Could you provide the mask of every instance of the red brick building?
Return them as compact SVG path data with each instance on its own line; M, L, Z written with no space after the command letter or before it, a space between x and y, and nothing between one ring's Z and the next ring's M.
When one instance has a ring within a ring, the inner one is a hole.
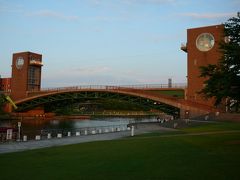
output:
M43 55L30 52L19 52L21 53L17 53L13 54L12 63L12 70L11 91L11 98L14 100L21 99L27 97L27 92L30 91L39 91L41 87L41 68L43 64L42 63L42 56Z
M189 29L187 31L187 42L186 46L182 46L181 49L187 53L187 79L188 85L186 93L186 99L192 101L207 105L213 106L213 99L206 100L202 95L198 93L204 86L204 78L200 78L200 73L199 66L206 66L209 64L217 64L220 59L222 55L219 50L219 44L224 38L224 25L215 25L211 26Z
M6 92L10 93L11 91L11 78L0 78L0 91Z

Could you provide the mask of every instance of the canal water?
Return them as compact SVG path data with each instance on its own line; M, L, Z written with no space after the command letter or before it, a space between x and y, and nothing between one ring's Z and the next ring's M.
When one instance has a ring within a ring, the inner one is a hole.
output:
M151 122L156 121L156 117L103 117L105 118L83 119L77 119L55 120L40 120L42 119L34 120L22 120L21 123L21 136L26 135L30 138L32 139L37 135L45 135L45 137L47 133L57 134L58 133L66 133L70 131L73 133L77 131L82 131L103 128L101 129L108 128L114 128L118 127L123 128L127 128L128 123L141 122ZM8 120L10 121L0 121L0 127L13 127L17 129L18 127L18 121Z

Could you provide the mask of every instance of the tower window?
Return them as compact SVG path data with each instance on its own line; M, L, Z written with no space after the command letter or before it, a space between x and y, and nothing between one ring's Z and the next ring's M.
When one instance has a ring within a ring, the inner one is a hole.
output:
M40 89L40 68L35 66L29 66L28 73L28 91L35 91Z

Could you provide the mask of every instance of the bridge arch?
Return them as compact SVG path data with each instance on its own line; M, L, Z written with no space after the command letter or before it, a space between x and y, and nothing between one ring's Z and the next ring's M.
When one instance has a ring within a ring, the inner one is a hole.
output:
M81 89L63 90L59 90L48 92L39 92L35 95L33 94L28 97L15 102L18 107L17 111L20 112L29 110L35 107L42 106L51 103L67 100L74 100L95 99L116 99L126 101L143 105L151 108L160 110L165 113L170 114L178 118L180 114L180 109L176 103L176 98L173 98L165 96L161 96L152 94L145 91L133 89L123 89L117 88L119 89Z

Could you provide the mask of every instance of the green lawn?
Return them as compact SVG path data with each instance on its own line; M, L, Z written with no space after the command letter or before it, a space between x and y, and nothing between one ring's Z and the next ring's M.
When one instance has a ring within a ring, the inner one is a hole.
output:
M202 132L223 131L236 130L240 130L240 123L230 122L222 122L220 123L216 123L206 124L199 126L191 127L183 129L180 130L184 132L187 133L198 132Z
M112 179L119 179L123 180L128 179L136 180L141 179L189 179L193 180L198 179L239 179L240 157L240 132L231 133L193 136L175 136L163 137L162 133L149 134L146 136L139 136L127 138L119 140L87 143L35 150L0 155L1 168L0 169L0 180L9 179L91 179L105 180ZM232 123L223 123L190 128L182 131L185 134L196 132L213 131L228 130L239 130L240 124Z
M162 95L160 94L167 95L179 98L184 98L184 90L148 90L148 91L157 95Z

